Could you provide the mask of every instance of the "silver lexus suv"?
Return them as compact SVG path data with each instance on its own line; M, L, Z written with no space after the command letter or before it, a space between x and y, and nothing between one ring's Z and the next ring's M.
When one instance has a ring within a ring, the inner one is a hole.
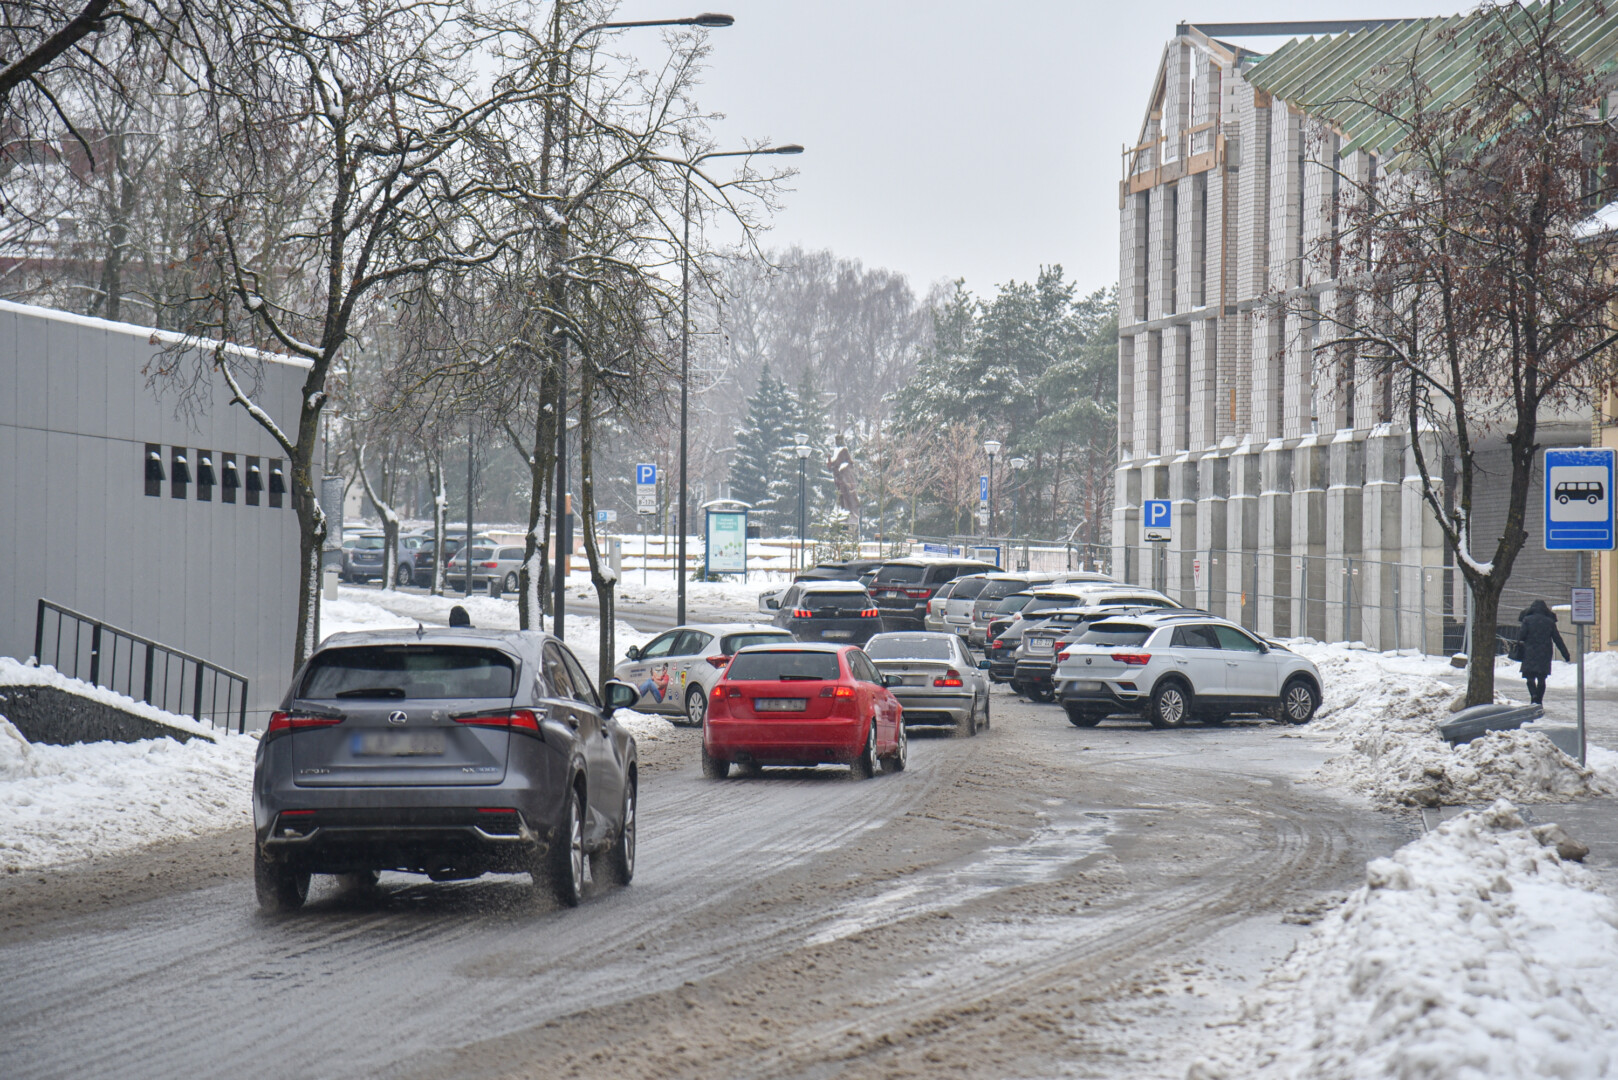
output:
M1114 714L1143 715L1154 727L1175 728L1194 720L1215 724L1238 713L1267 715L1295 725L1309 722L1321 701L1320 675L1312 662L1280 645L1257 637L1233 622L1210 614L1180 610L1095 621L1058 655L1054 679L1057 696L1074 726L1089 727Z

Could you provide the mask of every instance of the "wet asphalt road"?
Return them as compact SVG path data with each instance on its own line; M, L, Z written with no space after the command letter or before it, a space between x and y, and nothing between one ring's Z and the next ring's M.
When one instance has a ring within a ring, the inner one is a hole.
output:
M1308 914L1361 879L1364 860L1403 844L1413 827L1293 783L1324 756L1321 744L1269 723L1161 732L1122 722L1075 730L1054 707L1024 704L998 689L993 728L976 738L916 738L909 771L856 784L837 771L781 772L717 783L700 778L693 733L674 729L643 744L640 866L630 888L596 891L575 911L535 899L522 875L443 885L387 874L378 889L346 891L321 878L306 910L286 918L257 913L245 852L225 857L226 876L206 885L165 868L127 903L114 896L78 914L56 881L24 928L0 932L0 1073L22 1077L677 1076L937 1076L1031 1076L1180 1077L1207 1024L1228 1016L1257 972L1286 952ZM141 876L138 857L119 872Z

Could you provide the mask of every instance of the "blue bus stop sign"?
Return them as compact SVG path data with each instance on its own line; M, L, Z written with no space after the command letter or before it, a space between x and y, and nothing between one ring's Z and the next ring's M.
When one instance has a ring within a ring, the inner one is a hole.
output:
M1144 500L1142 506L1142 518L1145 540L1152 542L1166 542L1172 540L1172 503L1168 500Z
M1546 449L1544 456L1544 484L1545 500L1544 545L1547 550L1576 551L1614 550L1614 450L1610 448Z

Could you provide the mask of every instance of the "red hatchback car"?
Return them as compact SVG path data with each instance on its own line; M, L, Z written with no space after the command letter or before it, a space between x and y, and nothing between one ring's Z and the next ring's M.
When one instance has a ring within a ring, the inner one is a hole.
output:
M848 763L856 777L869 778L881 767L896 772L906 768L908 748L900 704L888 688L884 677L860 648L846 645L794 643L752 646L737 652L712 690L703 730L702 766L705 777L726 778L732 764L751 771L764 766L812 766L824 763Z

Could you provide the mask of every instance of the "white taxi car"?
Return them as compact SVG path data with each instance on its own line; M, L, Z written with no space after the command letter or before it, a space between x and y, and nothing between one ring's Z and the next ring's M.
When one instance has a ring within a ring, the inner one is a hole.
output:
M794 640L791 632L770 625L744 624L686 624L662 633L642 647L631 647L614 670L614 677L640 690L640 699L633 707L636 711L670 716L676 722L700 727L705 716L709 694L733 655L746 646Z

